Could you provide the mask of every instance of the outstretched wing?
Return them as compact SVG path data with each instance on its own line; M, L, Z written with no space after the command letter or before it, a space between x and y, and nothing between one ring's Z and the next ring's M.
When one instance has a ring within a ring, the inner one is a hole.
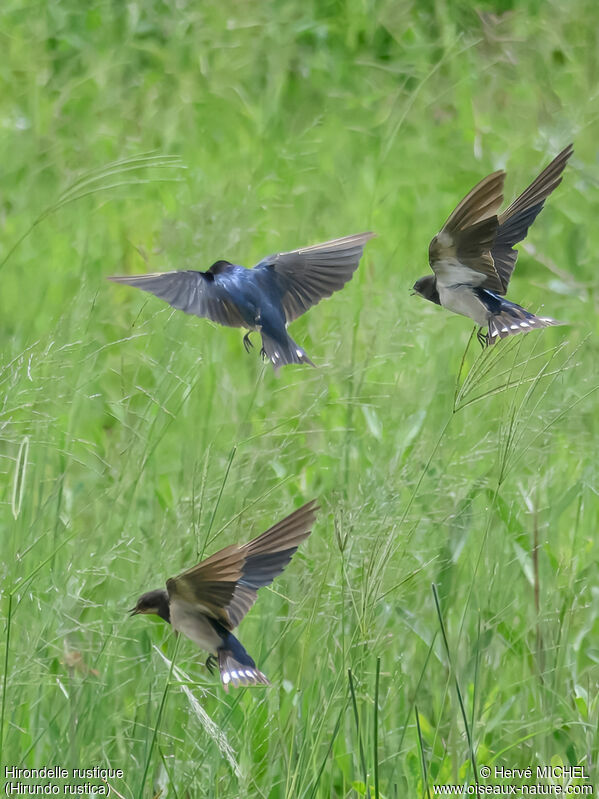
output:
M259 588L270 584L284 569L302 541L309 536L315 519L317 508L316 501L312 500L247 544L230 546L218 552L194 567L167 581L167 589L170 601L179 600L195 606L214 618L227 629L231 630L235 628L255 602Z
M240 327L244 325L241 315L230 297L226 287L227 273L236 268L226 262L218 262L206 272L189 270L126 276L108 277L111 281L136 287L153 294L178 309L190 314L209 319L225 326Z
M289 252L270 255L260 261L253 270L257 277L264 275L273 278L281 296L281 301L288 323L300 316L311 307L341 289L352 277L358 266L366 242L374 237L375 233L367 232L345 237Z
M561 182L564 169L574 149L571 143L549 164L533 182L508 208L499 215L497 235L491 251L495 266L503 285L501 293L505 295L519 253L512 247L525 238L529 228L543 208L545 200Z
M437 283L441 286L450 286L458 283L479 286L498 291L502 289L502 283L496 270L493 258L490 252L496 237L498 223L496 213L503 199L504 172L498 171L488 176L478 183L458 205L447 220L439 234L432 239L429 248L429 263L437 278Z

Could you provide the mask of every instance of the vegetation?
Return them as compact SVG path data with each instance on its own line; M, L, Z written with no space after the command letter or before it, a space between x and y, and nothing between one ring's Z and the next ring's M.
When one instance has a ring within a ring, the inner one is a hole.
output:
M475 784L481 765L523 768L546 764L583 765L592 783L599 754L599 636L597 340L597 107L599 7L590 0L495 2L324 0L250 2L24 3L3 0L0 108L1 222L0 260L1 526L0 759L3 765L123 768L124 777L108 781L122 797L408 797L432 795L434 784ZM293 324L291 331L319 368L285 368L279 377L242 347L241 334L174 311L152 297L105 281L108 274L207 267L220 257L250 266L267 254L369 229L377 231L351 284ZM469 322L409 294L414 280L427 272L427 244L460 198L487 172L507 167L506 201L511 201L570 140L576 149L563 179L523 246L508 297L570 324L515 338L481 353ZM323 506L312 536L243 622L239 636L273 686L226 693L203 666L204 654L158 619L126 617L139 594L231 541L245 541L314 496Z

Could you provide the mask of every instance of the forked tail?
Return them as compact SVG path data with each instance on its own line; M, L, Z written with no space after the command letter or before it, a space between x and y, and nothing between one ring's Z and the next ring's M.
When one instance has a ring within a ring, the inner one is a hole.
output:
M510 335L529 332L534 329L538 329L550 326L565 324L550 317L542 317L534 315L516 304L504 300L501 304L501 308L499 312L490 316L488 323L487 344L494 344L498 338L503 339Z
M223 686L227 692L230 684L234 686L269 685L269 681L263 673L257 669L254 661L234 635L230 634L225 639L222 646L218 648L218 661L221 679Z
M315 365L308 356L305 351L286 334L286 339L282 341L277 340L267 335L263 330L261 331L262 339L263 351L271 362L276 374L282 366L289 364L302 363L306 363L314 367Z

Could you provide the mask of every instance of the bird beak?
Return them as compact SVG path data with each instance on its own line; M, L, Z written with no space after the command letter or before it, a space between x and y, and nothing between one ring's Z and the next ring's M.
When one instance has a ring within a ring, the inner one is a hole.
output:
M138 615L139 613L136 606L128 611L129 616L131 616Z

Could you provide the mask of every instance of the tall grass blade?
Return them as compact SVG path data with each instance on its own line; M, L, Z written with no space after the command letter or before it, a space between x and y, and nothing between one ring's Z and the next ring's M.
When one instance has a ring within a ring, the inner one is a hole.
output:
M355 692L352 673L351 669L348 669L348 677L354 717L359 747L359 754L365 788L365 796L369 799L370 795L370 791L368 777L368 773L365 754L362 737L359 714Z
M25 486L25 481L28 462L29 446L29 437L25 436L22 441L18 453L15 468L11 501L12 516L16 520L20 514Z
M430 789L428 781L428 777L424 747L420 723L418 708L416 704L414 707L418 740L421 757L421 761L423 780L423 784L425 787L427 797L430 799Z
M467 738L470 760L475 781L478 785L478 772L471 731L457 675L451 654L441 611L438 593L436 585L432 583L432 589L438 618L444 646L448 660L448 663L452 673L461 714Z
M218 727L201 705L188 686L194 681L179 667L174 665L174 660L169 660L157 646L153 646L154 651L158 654L169 668L169 675L172 675L179 685L182 692L186 697L196 717L207 734L215 743L222 754L229 763L237 778L242 779L243 775L234 751L223 730Z
M138 792L138 799L144 799L144 790L157 737L166 703L172 676L175 665L175 661L181 637L177 636L175 640L175 645L172 659L170 663L169 671L163 691L161 700L153 730L152 736L148 750Z
M0 263L0 271L20 245L33 231L41 222L67 205L71 203L100 192L130 186L161 182L172 182L180 179L172 177L140 178L135 176L129 180L106 182L110 178L117 175L148 169L186 169L178 156L158 155L143 154L111 162L103 167L96 168L84 173L70 184L61 192L56 201L41 211L31 224L9 249L6 255Z
M375 799L380 799L379 780L378 738L379 722L378 715L379 701L380 675L381 659L377 656L376 665L374 703L373 726L373 751L374 773L374 785Z

